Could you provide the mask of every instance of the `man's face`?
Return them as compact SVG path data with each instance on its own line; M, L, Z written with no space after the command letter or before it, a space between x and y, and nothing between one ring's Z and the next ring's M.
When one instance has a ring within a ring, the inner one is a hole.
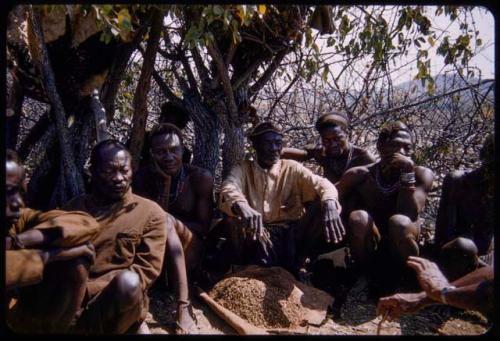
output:
M253 143L253 146L256 151L257 160L261 167L265 168L269 168L273 166L280 158L281 151L283 146L282 140L282 136L280 134L273 132L268 132L256 137Z
M25 206L21 195L21 191L25 190L24 177L24 169L17 163L9 160L6 164L6 210L5 214L7 221L9 225L13 224L17 222L20 216L20 209Z
M151 142L151 154L154 159L163 172L171 176L177 175L182 164L183 147L181 144L180 138L174 133L166 133L168 134L156 135Z
M348 140L347 135L340 127L336 126L337 127L326 127L321 129L320 134L323 147L327 156L336 157L340 156L347 148L348 144Z
M101 151L98 163L92 171L92 181L98 193L105 198L116 200L120 200L126 194L130 187L132 178L132 171L130 154L125 150L114 147L102 149Z
M407 157L410 157L412 144L410 136L406 131L400 130L383 143L380 144L378 149L382 160L387 160L392 158L396 154L400 154Z

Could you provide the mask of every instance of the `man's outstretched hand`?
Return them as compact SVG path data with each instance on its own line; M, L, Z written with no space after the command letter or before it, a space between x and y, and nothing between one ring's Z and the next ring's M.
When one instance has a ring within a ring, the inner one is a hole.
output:
M441 300L440 295L443 288L450 286L450 283L439 269L436 263L423 258L418 257L410 256L407 262L408 266L416 271L417 278L422 289L426 292L427 296L434 300L439 302Z
M329 243L332 242L336 244L342 241L346 233L334 200L326 200L323 204L324 224L326 241Z
M425 291L420 293L405 293L395 294L391 296L385 297L380 298L377 307L377 315L385 316L388 321L399 319L401 315L412 313L416 312L424 306L424 301L426 297Z

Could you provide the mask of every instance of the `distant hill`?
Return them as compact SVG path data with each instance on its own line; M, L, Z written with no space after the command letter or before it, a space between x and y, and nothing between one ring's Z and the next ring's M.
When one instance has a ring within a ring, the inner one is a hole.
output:
M446 93L457 89L466 87L469 85L474 85L480 82L480 79L475 77L464 80L456 73L452 73L454 74L439 75L434 78L435 84L435 95ZM402 83L395 86L395 89L406 92L411 90L412 94L410 97L418 97L420 98L427 93L427 86L422 86L421 80L415 80ZM487 92L492 83L487 82L478 87L479 92L483 94ZM463 96L465 100L470 99L468 91L464 91ZM490 91L487 98L494 99L494 95L493 91Z

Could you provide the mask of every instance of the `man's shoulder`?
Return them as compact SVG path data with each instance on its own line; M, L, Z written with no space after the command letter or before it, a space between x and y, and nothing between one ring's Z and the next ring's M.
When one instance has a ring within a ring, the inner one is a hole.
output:
M193 179L197 181L202 181L213 180L213 177L211 173L207 169L197 166L189 164L186 164L189 176Z
M359 176L368 176L370 173L374 168L376 164L377 163L373 163L369 164L363 165L353 167L347 170L344 174L349 174Z
M433 178L434 174L431 169L428 168L423 166L415 166L415 172L416 176L421 177L429 177Z
M139 206L143 207L141 208L146 208L155 214L160 212L164 212L164 210L155 202L154 201L134 193L132 193L132 195L133 201L137 202Z
M358 160L360 160L357 162L364 162L364 164L368 164L373 163L375 162L375 158L368 150L363 148L359 146L353 145L353 151L354 157Z
M280 159L280 160L282 167L288 167L301 170L305 169L309 169L306 167L301 163L295 160L287 159Z

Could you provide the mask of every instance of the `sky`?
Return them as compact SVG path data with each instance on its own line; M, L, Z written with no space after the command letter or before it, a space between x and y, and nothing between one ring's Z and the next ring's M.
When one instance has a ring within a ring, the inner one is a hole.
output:
M494 71L495 51L495 25L494 16L484 7L473 8L472 15L474 19L475 29L479 31L479 37L482 41L482 45L477 50L477 55L472 58L468 65L474 66L481 70L481 79L491 79L495 77ZM437 35L448 35L455 38L460 35L459 24L457 21L450 25L450 19L443 14L439 16L434 15L437 6L427 6L426 14L431 21L433 29L435 30ZM392 75L394 84L398 84L413 80L417 73L416 62L409 62L416 58L417 48L411 48L407 57L402 57L396 60L396 65L391 69L398 69L400 65L409 64ZM436 44L433 48L428 45L425 47L429 49L429 58L431 62L431 73L433 76L453 69L452 67L444 65L444 57L436 55L436 50L439 44ZM321 39L323 43L317 42L321 47L321 52L328 52L329 48L326 45L326 39ZM341 66L332 65L331 68L334 75L336 70L340 70ZM385 16L388 22L391 14L389 11Z

